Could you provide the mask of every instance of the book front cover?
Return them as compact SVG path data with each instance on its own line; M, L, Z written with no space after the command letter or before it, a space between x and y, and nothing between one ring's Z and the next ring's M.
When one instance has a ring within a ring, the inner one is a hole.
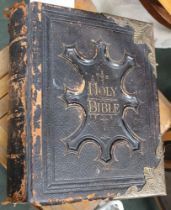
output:
M32 100L28 102L31 112L30 122L31 126L32 145L28 144L31 160L30 169L32 173L30 187L34 192L31 197L32 202L49 203L59 203L77 201L84 199L111 198L125 198L164 194L164 188L162 158L162 151L160 145L158 107L155 70L155 62L152 41L152 28L150 24L106 15L86 12L36 3L32 3L31 9L29 34L31 42L30 53L29 82L32 86L31 92Z

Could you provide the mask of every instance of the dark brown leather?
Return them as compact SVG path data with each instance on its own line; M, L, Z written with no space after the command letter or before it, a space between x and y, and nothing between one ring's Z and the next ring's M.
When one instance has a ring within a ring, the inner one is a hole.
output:
M9 197L16 201L26 201L26 137L25 139L26 133L26 104L25 97L26 99L25 90L25 83L27 63L27 41L26 32L27 34L26 25L26 8L24 3L18 4L17 2L12 9L11 7L11 20L9 24L10 43L9 51L10 57L10 61L11 69L10 67L9 96L9 122L8 143L8 147L7 151L8 155L7 168L7 189Z
M144 168L154 168L158 166L160 159L155 153L160 141L156 80L153 67L149 59L149 53L153 53L145 41L145 37L152 39L151 32L138 31L142 36L138 37L139 44L136 40L137 35L132 25L134 23L138 30L138 25L152 29L149 24L141 23L106 15L87 12L67 8L63 8L42 4L34 3L29 6L26 24L28 31L27 65L25 79L26 91L21 93L26 96L25 116L26 140L26 166L27 200L33 203L56 204L77 201L85 199L112 198L121 196L128 198L133 195L124 193L134 185L141 191L146 183ZM140 196L150 195L150 191ZM163 193L156 188L158 194ZM11 164L9 171L14 169ZM11 54L13 58L18 54ZM15 127L13 123L12 133ZM11 192L16 192L13 188Z

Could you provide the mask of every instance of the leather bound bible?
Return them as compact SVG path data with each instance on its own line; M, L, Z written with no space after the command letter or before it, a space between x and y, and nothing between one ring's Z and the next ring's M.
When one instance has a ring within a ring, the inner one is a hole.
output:
M159 195L165 195L164 171L163 166L163 151L160 138L158 100L156 82L156 67L153 42L153 33L151 24L114 16L89 12L39 3L32 3L27 6L21 3L11 8L9 15L10 21L9 25L10 41L10 86L9 93L10 103L9 126L8 159L8 195L12 202L28 201L35 204L57 204L96 199L120 199Z

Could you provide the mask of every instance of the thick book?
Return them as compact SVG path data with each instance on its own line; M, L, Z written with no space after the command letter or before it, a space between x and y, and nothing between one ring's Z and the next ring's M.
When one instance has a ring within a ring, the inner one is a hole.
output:
M21 3L11 8L9 15L10 21L9 25L10 41L10 64L11 62L9 95L10 101L9 128L8 157L8 195L12 202L28 201L35 204L59 204L84 200L103 199L120 199L159 195L165 195L165 189L162 144L160 138L158 100L156 81L156 66L153 42L153 32L151 24L114 16L89 12L39 3L32 3L27 6Z

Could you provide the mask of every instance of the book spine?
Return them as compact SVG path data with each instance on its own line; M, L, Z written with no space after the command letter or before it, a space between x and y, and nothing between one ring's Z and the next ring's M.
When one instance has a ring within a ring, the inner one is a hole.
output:
M25 95L27 64L27 28L26 24L27 14L27 10L26 6L23 2L14 4L14 6L10 8L9 15L9 33L10 37L9 52L10 57L9 96L9 132L7 154L7 192L10 199L13 202L25 201L26 199L26 143L26 95Z

